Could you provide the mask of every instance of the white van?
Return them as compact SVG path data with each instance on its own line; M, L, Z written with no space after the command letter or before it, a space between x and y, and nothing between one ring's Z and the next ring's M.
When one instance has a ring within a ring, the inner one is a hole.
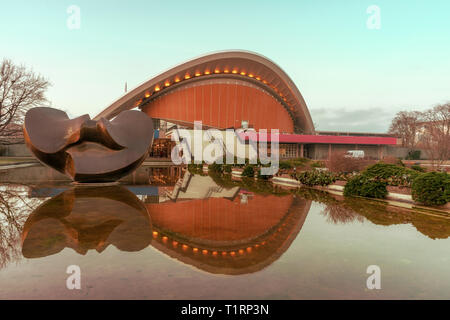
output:
M345 155L346 158L364 158L365 154L363 150L348 150Z

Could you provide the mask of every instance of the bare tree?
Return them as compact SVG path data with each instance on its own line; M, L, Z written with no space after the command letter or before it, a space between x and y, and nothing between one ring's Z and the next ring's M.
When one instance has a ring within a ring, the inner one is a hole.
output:
M330 156L329 160L326 165L328 169L332 172L349 173L354 172L358 172L363 170L371 164L370 160L366 159L347 157L345 152L332 152Z
M424 113L424 121L422 124L422 128L420 136L420 141L427 152L434 165L438 167L446 160L450 160L450 103L438 105Z
M402 145L412 150L416 147L418 140L418 136L420 128L420 124L423 116L421 112L415 111L407 112L409 111L402 111L397 113L392 122L389 129L389 133L394 134L402 140Z
M6 59L0 63L0 144L10 144L20 142L23 118L28 109L41 105L47 101L44 94L50 84L47 80L22 66L14 65L10 60Z
M349 223L354 221L363 222L364 220L363 216L362 216L350 208L346 207L343 203L329 203L326 207L321 213L326 217L328 222L336 224L344 224Z

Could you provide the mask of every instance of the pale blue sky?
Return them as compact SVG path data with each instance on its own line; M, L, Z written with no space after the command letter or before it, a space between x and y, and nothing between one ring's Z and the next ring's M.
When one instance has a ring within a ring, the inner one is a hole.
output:
M205 53L229 49L243 49L258 52L279 64L292 78L305 98L317 128L322 130L385 131L393 114L399 110L424 109L450 100L450 1L353 0L265 1L82 1L78 0L26 1L1 1L0 8L0 58L9 58L18 63L23 63L49 79L53 83L47 95L54 106L69 111L72 116L87 113L94 116L123 93L125 80L130 88L179 63ZM381 30L371 30L366 27L367 14L366 10L369 5L378 5L381 11ZM69 15L66 11L71 4L81 8L81 29L69 30L65 24Z

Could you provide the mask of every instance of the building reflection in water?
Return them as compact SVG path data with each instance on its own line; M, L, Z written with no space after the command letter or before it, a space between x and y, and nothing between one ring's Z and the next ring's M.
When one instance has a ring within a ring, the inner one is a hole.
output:
M55 254L68 247L81 254L93 249L101 253L110 243L122 251L137 251L146 248L150 243L159 251L182 262L211 273L240 274L255 272L269 265L288 249L302 227L312 202L293 195L283 196L253 194L236 186L228 188L217 185L211 177L187 173L171 187L163 186L159 187L158 196L152 196L153 201L140 201L137 196L130 191L133 186L127 188L118 186L101 188L79 187L66 190L43 203L29 217L25 223L22 238L22 253L25 258L37 258ZM39 194L39 190L34 190L34 194Z
M243 274L258 271L278 259L290 246L302 227L312 202L324 204L322 212L328 223L339 224L360 223L368 220L377 225L411 224L421 233L433 239L446 239L450 234L450 219L397 208L378 202L340 197L308 189L300 189L282 193L256 182L232 182L210 175L195 175L178 168L143 167L122 181L122 186L98 188L85 187L76 189L65 183L38 183L37 179L43 168L30 168L34 183L20 186L2 185L0 216L6 222L0 230L0 269L23 256L27 258L43 257L56 254L66 248L71 248L81 254L86 254L89 250L104 251L110 244L122 251L139 251L151 245L161 252L179 261L210 273L231 274Z
M153 221L153 246L171 257L200 269L211 273L230 274L244 274L258 271L269 265L280 257L289 247L302 227L312 202L292 195L282 197L255 195L245 203L238 197L232 199L222 198L193 199L182 201L153 204L146 204Z
M90 187L80 187L67 190L45 202L30 215L24 225L22 237L22 255L27 258L37 258L55 254L68 247L81 254L86 254L88 250L94 249L100 253L111 244L123 251L138 251L144 249L150 244L152 237L152 226L146 208L136 196L124 187L116 186L98 188Z
M155 186L174 185L178 179L180 179L183 175L183 168L179 166L142 166L128 176L125 177L120 180L122 184L130 184L137 185L145 184Z

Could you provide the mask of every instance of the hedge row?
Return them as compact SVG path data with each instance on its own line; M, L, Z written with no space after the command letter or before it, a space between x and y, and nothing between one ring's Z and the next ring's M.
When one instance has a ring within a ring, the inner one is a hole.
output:
M297 180L301 182L303 185L312 186L326 186L335 182L336 178L334 174L333 174L328 171L324 171L314 170L312 171L307 171L301 172L296 175Z

